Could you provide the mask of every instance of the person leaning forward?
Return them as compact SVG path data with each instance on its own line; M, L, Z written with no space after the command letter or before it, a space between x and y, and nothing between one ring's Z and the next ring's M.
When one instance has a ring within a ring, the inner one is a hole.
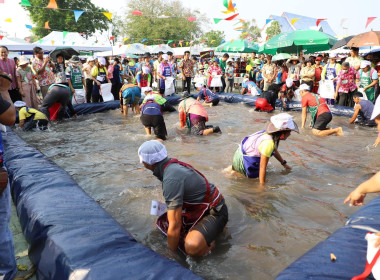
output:
M191 166L176 159L168 158L165 146L160 142L156 140L151 140L142 144L138 150L140 161L146 168L152 171L154 175L162 182L162 187L168 211L157 219L157 226L167 235L167 243L169 248L174 251L179 248L187 254L193 257L199 257L205 255L214 247L216 238L224 229L228 220L228 210L223 196L215 185L211 183L198 171Z

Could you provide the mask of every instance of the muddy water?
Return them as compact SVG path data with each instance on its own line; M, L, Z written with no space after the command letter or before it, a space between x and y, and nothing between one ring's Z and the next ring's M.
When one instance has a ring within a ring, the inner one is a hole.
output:
M227 230L217 241L216 247L210 255L196 260L168 252L164 236L154 227L155 217L149 215L151 199L164 201L162 196L160 182L138 162L137 150L141 143L151 138L144 135L144 129L137 116L122 117L119 110L85 116L53 126L49 132L19 133L25 140L39 149L75 178L78 184L106 210L140 242L157 252L175 260L206 279L272 279L292 262L343 225L347 219L356 209L343 205L343 200L351 190L378 170L379 151L372 147L377 134L375 128L365 128L348 125L347 117L334 117L332 126L343 126L345 137L332 136L325 138L319 138L312 135L309 129L291 135L288 140L280 142L279 151L293 169L287 173L273 157L269 162L266 188L259 187L258 180L232 177L222 171L231 164L233 154L243 137L262 129L271 115L266 113L259 113L244 105L222 103L218 106L208 109L211 124L220 125L223 134L204 137L190 136L180 129L177 113L164 115L170 139L165 143L170 155L188 163L200 170L209 180L218 186L226 199L230 216ZM299 112L291 112L299 125L301 117Z

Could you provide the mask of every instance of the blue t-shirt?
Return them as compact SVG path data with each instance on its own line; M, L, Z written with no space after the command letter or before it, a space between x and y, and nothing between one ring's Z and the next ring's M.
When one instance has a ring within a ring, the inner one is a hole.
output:
M120 65L118 64L114 66L113 75L113 79L111 79L112 84L120 84L121 82L120 74L121 76Z
M198 93L198 97L203 100L210 101L215 100L213 99L218 98L218 95L217 95L208 89L204 88L202 88Z
M144 104L141 110L142 114L147 115L162 115L161 108L161 107L158 103L152 102L148 102Z
M244 83L243 82L242 87L247 89L250 94L251 92L251 88L257 89L256 90L257 92L260 96L261 92L261 91L259 87L257 87L257 85L252 81L248 81Z

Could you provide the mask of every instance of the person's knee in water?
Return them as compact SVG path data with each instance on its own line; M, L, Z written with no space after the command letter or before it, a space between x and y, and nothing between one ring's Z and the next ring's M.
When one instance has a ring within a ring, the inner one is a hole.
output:
M210 107L218 105L220 100L219 101L219 96L210 90L205 87L204 84L200 83L196 83L195 85L196 89L198 92L197 101L204 100L204 103L201 104L205 106L210 106Z
M367 126L376 126L376 124L371 118L374 109L374 105L371 101L363 99L363 93L357 91L353 93L353 102L355 103L353 115L349 121L349 123L356 123Z
M13 104L18 112L18 127L23 128L24 131L29 131L33 129L33 128L37 128L41 130L46 130L48 126L49 122L48 118L45 114L38 110L33 108L29 108L27 107L25 102L21 101L17 101Z

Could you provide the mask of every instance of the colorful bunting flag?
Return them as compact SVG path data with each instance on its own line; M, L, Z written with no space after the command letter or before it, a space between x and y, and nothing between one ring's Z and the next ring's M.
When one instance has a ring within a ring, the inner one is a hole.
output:
M142 12L138 10L136 10L132 12L132 15L140 15L138 16L142 15Z
M228 10L232 12L235 12L234 5L233 7L232 0L229 0L228 6Z
M167 44L169 44L173 42L173 40L168 40Z
M367 22L365 28L367 28L370 23L378 17L368 17Z
M113 40L116 38L113 36L112 36L108 39Z
M226 9L228 9L229 5L228 0L223 0L223 4Z
M179 41L179 44L182 48L182 44L184 40L180 40L182 41Z
M30 2L27 0L21 0L21 5L24 6L31 6Z
M235 39L231 40L231 44L235 41L233 40Z
M51 29L49 26L49 21L45 22L45 29Z
M123 37L123 42L127 41L128 39L126 36L124 39Z
M43 40L41 39L40 38L39 43L42 44Z
M74 13L76 23L77 22L79 18L84 12L85 11L79 10L75 10L73 11Z
M103 13L108 19L109 20L111 21L112 15L112 13L104 12Z
M65 41L62 41L63 45L65 45Z
M4 0L0 0L0 4L5 2L4 1Z
M119 44L119 48L123 47L122 46L122 44Z
M142 43L146 41L148 40L144 38L144 39L141 40L141 44Z
M217 24L223 19L215 18L214 19L214 23Z
M291 25L294 25L294 23L300 20L299 18L297 19L291 19Z
M240 35L245 35L249 33L247 32L245 32Z
M74 43L76 42L72 42L72 45L76 44Z
M11 18L7 18L6 20L5 18L5 22L12 22Z
M223 40L222 39L221 44L226 42L224 41L226 40Z
M204 40L199 43L201 44L205 43L205 41L207 40Z
M0 35L0 40L1 40L5 37L3 35Z
M316 26L318 27L321 22L327 20L326 18L324 19L317 19Z
M231 13L232 12L228 10L226 11L222 11L222 13L227 14Z
M234 28L234 30L244 29L245 26L239 26L241 27Z
M189 42L186 42L186 46L190 45L189 44Z
M27 37L29 38L25 38L25 39L29 44L31 40L31 38Z
M26 28L31 29L32 29L32 25L26 25L25 24Z
M55 41L53 40L51 40L52 45L54 45Z
M266 24L267 24L272 21L274 20L272 19L266 19Z
M211 44L217 40L211 40L210 44Z
M195 21L196 19L196 17L187 17L187 19L191 22Z
M238 16L240 14L236 14L232 16L225 19L225 20L229 21L232 20Z
M58 8L57 4L55 0L50 0L48 6L47 4L46 8L53 9L58 9Z
M173 45L174 49L176 46L176 44L174 42Z
M63 41L69 32L67 31L63 31Z

